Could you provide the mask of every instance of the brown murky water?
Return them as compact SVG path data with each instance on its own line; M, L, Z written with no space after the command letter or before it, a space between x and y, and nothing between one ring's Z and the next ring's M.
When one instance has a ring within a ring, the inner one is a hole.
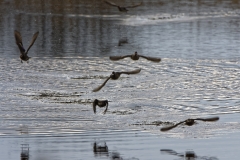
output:
M117 158L122 159L184 159L189 151L194 151L196 159L238 159L239 155L236 149L239 145L238 136L240 129L239 119L240 103L240 46L239 9L240 5L238 1L185 1L143 1L143 5L132 9L127 13L123 13L101 1L20 1L0 1L0 45L0 65L1 71L0 84L0 148L4 151L2 157L6 159L20 159L21 149L21 144L29 144L30 150L29 159L111 159ZM20 63L19 52L14 37L14 30L21 31L24 47L28 47L33 33L39 30L39 35L35 43L29 52L30 59L28 63ZM168 132L158 131L162 126L173 124L188 118L204 117L219 116L221 121L213 123L200 122L191 127L180 126ZM142 59L135 61L128 59L114 62L109 60L109 55L120 55L131 54L137 51L141 54L162 58L161 63L155 63ZM102 84L112 71L130 71L141 67L141 73L134 75L123 75L116 81L111 80L98 92L91 92L94 88ZM92 103L94 99L106 99L110 102L107 114L103 114L104 109L97 108L97 114L93 114ZM113 1L120 4L131 5L141 1ZM223 145L233 146L227 149ZM213 149L209 150L211 144Z

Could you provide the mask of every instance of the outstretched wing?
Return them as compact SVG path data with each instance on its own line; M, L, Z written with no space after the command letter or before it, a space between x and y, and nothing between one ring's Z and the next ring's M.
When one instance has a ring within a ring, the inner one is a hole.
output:
M106 101L106 108L104 112L102 113L105 114L107 112L108 108L108 101Z
M141 3L134 5L124 7L126 8L134 8L139 6L143 4L142 2Z
M215 121L219 120L219 117L212 117L208 118L197 118L193 120L195 120L208 121Z
M176 127L181 124L185 122L187 120L180 122L172 126L167 126L160 129L162 131L167 131Z
M140 72L142 70L140 68L132 71L120 72L122 74L136 74Z
M93 110L95 114L96 112L97 99L95 99L93 103Z
M25 50L22 43L22 38L20 32L19 33L16 29L14 32L14 34L16 42L16 43L18 46L21 53L24 54L25 52Z
M131 55L127 55L125 56L110 56L109 59L113 61L115 61L126 58L127 57L131 57Z
M100 90L107 82L110 78L111 77L108 77L103 84L93 90L93 92L96 92Z
M33 35L32 40L26 52L26 54L27 54L30 48L31 48L35 41L39 33L40 32L37 32Z
M115 4L115 3L107 1L104 2L107 4L113 6L117 7L119 6Z
M161 60L161 58L150 57L139 55L141 57L154 62L160 62Z

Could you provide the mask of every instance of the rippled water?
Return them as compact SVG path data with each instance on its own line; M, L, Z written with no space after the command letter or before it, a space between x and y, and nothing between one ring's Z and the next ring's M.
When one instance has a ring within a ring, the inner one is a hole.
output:
M167 148L155 144L159 142L147 138L150 132L153 139L162 140L166 137L184 139L178 141L181 147L173 148L172 139L165 141L170 144L167 149L176 150L166 153L184 152L188 149L193 149L197 152L202 141L197 139L195 147L182 142L188 138L214 138L240 132L239 116L240 108L240 45L239 10L240 4L236 1L200 1L194 2L185 0L172 2L144 1L144 5L130 10L127 14L121 13L116 9L100 1L87 1L77 2L73 1L57 3L53 1L44 2L26 1L26 5L13 1L1 1L0 30L0 51L1 55L0 60L0 93L0 131L2 142L13 144L17 144L17 153L13 155L6 155L7 159L15 159L10 156L19 156L22 135L30 136L30 140L24 138L25 143L29 143L34 149L33 159L37 159L35 151L38 143L51 143L50 148L59 144L62 148L57 151L49 150L49 154L54 155L59 154L73 141L71 148L83 142L77 142L75 137L83 139L89 134L90 138L86 139L87 146L91 148L95 141L95 134L101 146L106 138L102 137L101 133L111 135L111 141L118 144L118 138L114 139L122 134L127 136L133 133L128 139L133 139L129 146L129 150L140 155L125 153L124 159L148 159L146 155L142 156L140 152L150 153L152 149L144 149L150 144L158 149L152 155L153 160L163 156L159 150ZM21 31L24 47L29 44L33 33L40 31L39 35L29 54L32 58L26 63L21 63L19 57L19 51L15 42L13 33L15 29ZM168 132L163 133L158 130L163 126L173 124L188 118L204 117L219 116L221 121L214 123L207 123L201 122L191 127L178 127ZM142 59L138 61L132 61L128 58L116 62L110 61L108 56L131 54L137 51L141 54L163 58L160 63L155 63ZM94 88L102 84L112 71L129 71L141 67L141 73L134 75L123 75L117 80L111 80L98 92L91 92ZM104 109L97 108L97 114L93 114L92 103L94 99L106 99L110 102L107 114L103 114ZM146 140L142 142L143 147L133 151L137 144L134 134L141 134ZM92 159L92 151L79 149L84 154L83 159ZM73 150L66 155L73 155L72 159L77 159L77 151ZM119 147L126 147L125 139L121 139ZM110 150L109 155L105 155L105 160L110 158L115 150ZM60 141L55 137L66 137L66 141ZM126 1L118 3L131 5L132 3ZM218 155L209 153L207 158ZM212 144L218 146L222 141ZM54 159L66 159L60 156ZM43 137L53 137L50 140ZM214 151L220 152L221 148ZM40 135L41 141L37 141ZM11 150L9 146L7 153ZM220 158L224 156L219 153ZM144 131L149 133L140 133Z

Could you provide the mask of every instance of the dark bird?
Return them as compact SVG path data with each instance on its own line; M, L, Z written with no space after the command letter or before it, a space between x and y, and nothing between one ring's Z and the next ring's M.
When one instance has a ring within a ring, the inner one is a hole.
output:
M215 121L219 120L219 117L213 117L209 118L203 118L189 119L182 121L172 126L168 126L161 128L161 131L167 131L174 128L183 123L185 123L185 125L192 126L195 122L195 120L208 121Z
M28 57L28 52L34 43L39 33L40 32L37 32L33 35L32 40L26 52L23 46L22 39L20 32L19 33L16 29L14 32L16 43L17 44L19 49L21 53L20 58L22 63L22 60L25 61L29 62L27 61L32 57Z
M136 51L135 53L131 55L119 56L110 56L109 59L115 61L123 59L129 57L133 60L137 60L141 57L154 62L160 62L161 60L161 58L149 57L141 55L139 55Z
M98 91L106 84L109 79L116 80L120 77L121 74L129 74L127 75L132 74L136 74L140 72L142 70L140 69L135 69L137 70L122 72L112 72L112 74L105 80L103 84L93 90L93 92L97 92Z
M105 114L108 108L108 100L101 100L95 99L93 103L93 110L95 114L96 112L96 106L97 106L101 107L99 108L106 107L105 111L103 113Z
M142 2L138 4L130 6L120 6L115 4L115 3L107 1L104 2L107 3L107 4L112 6L117 7L120 12L126 12L129 10L126 8L134 8L139 6L142 5Z

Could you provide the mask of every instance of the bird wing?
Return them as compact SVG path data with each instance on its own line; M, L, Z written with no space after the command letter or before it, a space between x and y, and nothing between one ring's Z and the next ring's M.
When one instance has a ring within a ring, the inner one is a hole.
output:
M113 61L115 61L126 58L127 57L131 57L131 55L127 55L125 56L110 56L109 59Z
M24 54L25 52L25 50L22 43L22 38L20 32L19 33L16 29L14 32L14 34L16 42L16 43L18 46L21 53Z
M96 113L96 109L97 101L96 98L93 103L93 109L94 113Z
M111 77L108 77L103 84L93 90L93 92L96 92L100 90L107 82L110 78Z
M162 131L167 131L178 126L179 125L185 122L187 120L180 122L172 126L167 126L160 129Z
M124 7L126 8L134 8L139 6L143 4L142 2L141 3L134 5Z
M39 33L40 32L37 32L33 35L32 40L26 52L26 54L27 54L30 48L31 48L35 41Z
M161 58L150 57L139 55L141 57L154 62L160 62L161 60Z
M107 1L104 2L107 4L113 6L117 7L119 6L115 4L115 3Z
M193 120L195 120L208 121L215 121L219 120L219 117L215 116L217 117L204 118L197 118Z
M107 112L108 108L108 100L106 103L106 108L104 112L102 113L105 114Z
M142 70L140 68L132 71L120 72L120 74L136 74L140 72Z

